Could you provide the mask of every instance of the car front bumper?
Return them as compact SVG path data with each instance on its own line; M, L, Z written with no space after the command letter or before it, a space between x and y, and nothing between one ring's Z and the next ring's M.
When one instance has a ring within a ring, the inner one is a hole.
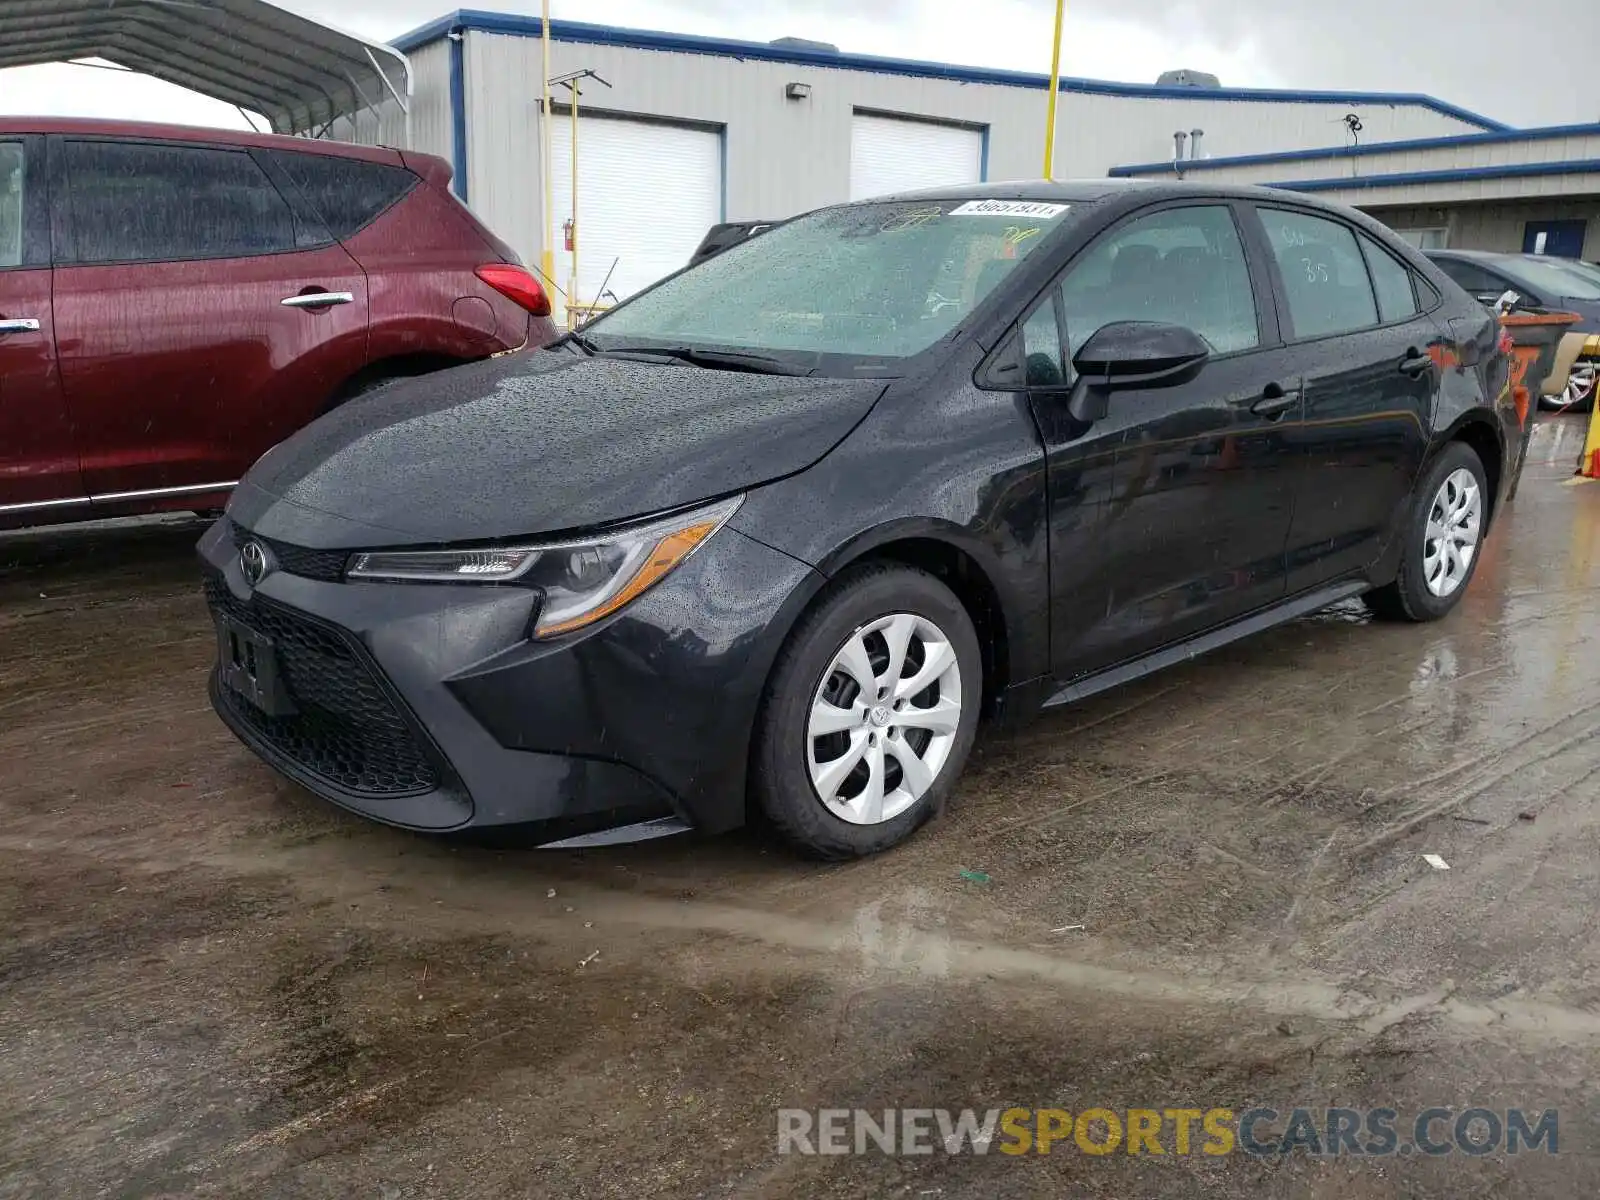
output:
M239 544L249 537L224 517L200 541L208 602L219 629L219 656L209 689L217 714L246 745L281 773L326 799L376 821L436 833L521 826L537 840L552 841L671 816L711 833L742 823L750 735L765 680L788 628L820 580L803 564L727 527L630 607L582 632L547 643L528 639L539 597L520 587L332 582L275 569L252 588L241 570ZM289 711L269 714L224 681L227 631L243 628L269 646Z

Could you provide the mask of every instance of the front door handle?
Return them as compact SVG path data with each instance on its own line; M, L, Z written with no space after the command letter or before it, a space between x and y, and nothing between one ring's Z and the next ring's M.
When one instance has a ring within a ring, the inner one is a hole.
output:
M355 297L351 292L314 292L288 297L281 301L282 306L299 309L321 308L354 303Z
M18 318L16 319L0 319L0 336L19 333L36 333L41 331L41 323L38 319L26 318Z
M1399 371L1409 377L1419 379L1430 373L1433 368L1433 360L1413 347L1401 360L1399 366Z
M1270 419L1276 419L1300 403L1301 395L1300 389L1285 390L1275 385L1270 385L1265 394L1251 405L1251 413Z

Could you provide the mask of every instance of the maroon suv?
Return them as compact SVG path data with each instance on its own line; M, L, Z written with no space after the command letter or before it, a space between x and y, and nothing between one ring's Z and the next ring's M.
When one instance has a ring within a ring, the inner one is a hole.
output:
M512 252L449 193L450 167L434 156L292 138L126 123L0 118L0 527L220 506L235 481L263 452L318 415L383 381L552 340L549 298Z

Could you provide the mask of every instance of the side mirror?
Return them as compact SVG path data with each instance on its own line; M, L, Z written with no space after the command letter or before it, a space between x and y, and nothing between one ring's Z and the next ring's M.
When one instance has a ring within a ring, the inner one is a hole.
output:
M1198 334L1182 326L1151 322L1116 322L1104 326L1094 333L1072 359L1077 378L1068 406L1074 419L1087 422L1103 418L1109 394L1116 390L1178 386L1195 378L1209 359L1210 348Z

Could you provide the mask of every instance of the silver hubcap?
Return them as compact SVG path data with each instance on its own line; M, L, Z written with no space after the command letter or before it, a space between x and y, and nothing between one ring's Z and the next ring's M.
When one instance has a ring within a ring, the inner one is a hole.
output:
M893 614L860 627L847 639L823 674L813 698L806 731L808 770L816 794L833 814L854 824L870 825L892 820L910 808L931 788L948 761L962 717L961 675L956 653L947 636L932 621L912 614Z
M1563 406L1568 407L1583 403L1594 389L1597 373L1595 366L1580 363L1572 368L1562 399Z
M1469 573L1480 539L1482 511L1482 493L1472 473L1465 469L1457 469L1448 476L1433 500L1426 527L1424 550L1424 576L1429 590L1439 598L1450 596L1460 588Z

